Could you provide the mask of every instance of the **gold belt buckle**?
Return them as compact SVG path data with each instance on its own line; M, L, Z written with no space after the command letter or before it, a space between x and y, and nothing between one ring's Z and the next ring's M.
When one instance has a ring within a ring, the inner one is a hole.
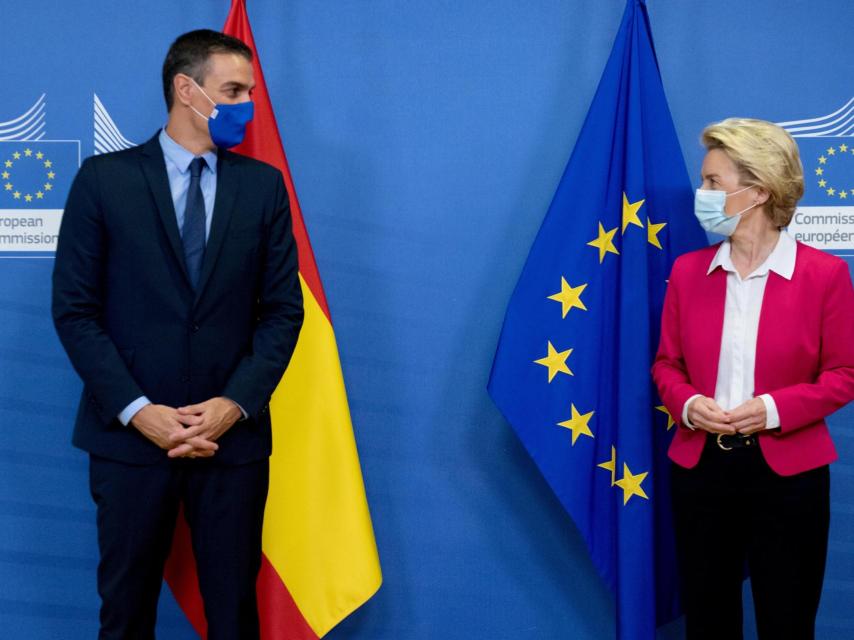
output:
M729 434L718 433L716 439L716 441L719 448L725 451L730 451L735 447L729 447L725 446L722 440L723 437ZM741 437L741 440L746 447L752 447L755 441L751 435ZM737 434L732 434L737 438L740 436Z
M725 451L733 450L731 449L734 447L728 447L723 444L722 439L722 437L726 434L720 433L716 436L716 441L719 448Z

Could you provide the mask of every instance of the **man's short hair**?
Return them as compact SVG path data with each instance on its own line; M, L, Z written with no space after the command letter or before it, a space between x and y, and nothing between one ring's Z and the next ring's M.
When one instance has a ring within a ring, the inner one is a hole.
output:
M201 29L188 32L180 36L173 42L168 51L163 66L162 75L164 95L167 107L167 111L171 111L174 102L173 87L173 81L176 74L180 73L190 76L201 86L208 71L208 63L211 55L222 53L235 53L242 56L251 61L253 56L248 46L240 40L231 36L215 31L207 29Z

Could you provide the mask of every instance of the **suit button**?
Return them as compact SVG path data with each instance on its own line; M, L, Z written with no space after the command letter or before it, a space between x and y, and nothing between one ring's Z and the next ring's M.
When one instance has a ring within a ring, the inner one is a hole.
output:
M194 324L191 325L191 330L194 332L198 332L200 328L199 325L194 323Z

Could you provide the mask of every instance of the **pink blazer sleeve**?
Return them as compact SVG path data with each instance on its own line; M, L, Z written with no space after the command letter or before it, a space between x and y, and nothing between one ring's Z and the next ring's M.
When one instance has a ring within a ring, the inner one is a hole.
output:
M680 275L680 258L673 265L665 297L662 315L661 334L658 351L652 367L652 374L662 400L674 420L682 427L682 412L685 402L692 396L700 392L691 384L682 350L679 292L681 282Z
M781 427L776 435L781 436L821 420L846 404L854 397L854 292L847 264L836 260L830 279L822 297L821 330L821 342L818 372L814 382L797 384L770 391L779 412Z

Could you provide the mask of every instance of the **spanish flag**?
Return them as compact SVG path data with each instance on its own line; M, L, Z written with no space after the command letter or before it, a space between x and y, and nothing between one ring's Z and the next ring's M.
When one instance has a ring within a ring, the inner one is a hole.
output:
M317 640L377 592L382 580L379 561L357 453L333 326L323 288L303 219L264 79L243 0L234 0L222 32L244 41L253 51L255 117L248 128L245 141L234 150L276 166L283 174L289 194L293 228L299 252L299 267L305 310L304 324L290 364L272 398L273 454L270 461L270 485L264 520L262 566L257 585L262 639ZM206 625L186 524L181 520L166 571L166 579L184 612L200 635L206 638Z

